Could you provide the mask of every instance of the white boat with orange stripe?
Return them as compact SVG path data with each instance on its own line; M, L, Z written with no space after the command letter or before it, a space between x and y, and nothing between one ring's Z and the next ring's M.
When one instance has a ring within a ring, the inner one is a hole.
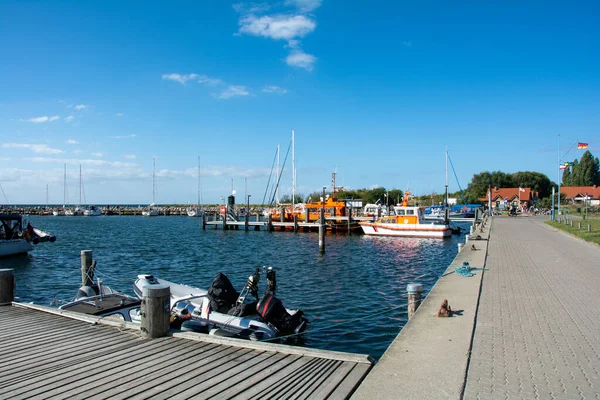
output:
M408 197L411 191L407 191L404 196L402 205L394 207L394 215L385 216L374 222L361 222L360 225L366 235L385 236L414 237L441 238L450 237L452 234L452 228L446 223L425 222L423 215L423 209L420 207L408 205Z

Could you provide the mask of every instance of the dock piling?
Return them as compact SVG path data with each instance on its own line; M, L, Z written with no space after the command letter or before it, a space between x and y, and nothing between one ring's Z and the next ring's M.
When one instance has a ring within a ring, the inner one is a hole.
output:
M319 250L322 255L325 251L325 237L326 229L325 224L324 209L321 209L320 213L319 230Z
M80 254L81 258L81 272L82 282L81 286L91 286L93 283L93 279L94 273L92 265L93 265L93 254L92 250L81 250Z
M10 305L14 299L15 285L14 269L0 269L0 306L5 305Z
M160 285L146 286L143 289L143 297L141 307L141 330L143 338L157 338L166 336L169 329L170 309L170 286L161 284Z
M459 243L458 244L458 253L459 251L459 254L462 249L464 245L465 244Z
M421 303L421 293L423 288L421 284L417 283L407 284L408 300L408 319L410 320L420 305Z

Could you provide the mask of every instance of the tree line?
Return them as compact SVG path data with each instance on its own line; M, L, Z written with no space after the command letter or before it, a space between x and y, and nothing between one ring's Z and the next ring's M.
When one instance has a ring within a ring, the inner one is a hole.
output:
M567 186L587 186L600 185L600 180L599 159L593 157L589 150L582 155L580 162L576 159L567 166L563 172L562 181L562 185Z

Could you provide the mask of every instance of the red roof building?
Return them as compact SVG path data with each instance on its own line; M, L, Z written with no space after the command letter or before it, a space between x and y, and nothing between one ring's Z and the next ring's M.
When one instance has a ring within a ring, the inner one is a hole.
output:
M527 207L531 206L533 200L537 197L537 193L532 191L530 188L491 188L491 195L492 207L496 207L501 205L501 203L506 202L506 205L511 205L523 207ZM489 197L489 189L486 197L479 200L483 201L487 201Z
M567 202L576 203L583 203L587 195L587 197L591 204L595 205L600 203L600 187L596 185L594 186L561 186L561 194L566 195Z

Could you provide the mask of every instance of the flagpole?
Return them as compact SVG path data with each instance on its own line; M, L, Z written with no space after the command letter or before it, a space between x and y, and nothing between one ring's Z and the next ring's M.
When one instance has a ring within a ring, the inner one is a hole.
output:
M558 187L558 215L561 215L561 211L560 204L561 204L560 199L560 189L561 185L560 172L560 134L558 134L558 150L557 148L558 166L559 168L557 173Z

